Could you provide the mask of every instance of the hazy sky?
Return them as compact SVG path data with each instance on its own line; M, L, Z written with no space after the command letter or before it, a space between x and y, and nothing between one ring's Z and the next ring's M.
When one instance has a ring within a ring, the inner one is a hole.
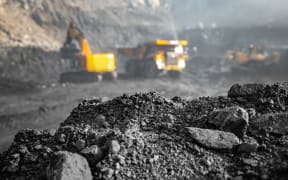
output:
M287 17L288 19L288 0L173 0L174 6L174 12L176 16L177 21L181 23L184 26L198 25L200 21L206 24L211 24L215 22L219 25L228 26L239 26L262 25L275 25L288 26Z

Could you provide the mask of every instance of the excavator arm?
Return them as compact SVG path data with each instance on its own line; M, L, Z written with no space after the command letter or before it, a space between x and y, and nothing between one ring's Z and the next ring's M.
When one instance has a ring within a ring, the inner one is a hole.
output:
M83 57L84 55L84 57L91 54L92 53L88 42L81 30L76 26L73 20L72 20L69 25L69 27L67 31L67 36L62 48L61 47L61 52L62 58L67 59L73 59L79 55Z

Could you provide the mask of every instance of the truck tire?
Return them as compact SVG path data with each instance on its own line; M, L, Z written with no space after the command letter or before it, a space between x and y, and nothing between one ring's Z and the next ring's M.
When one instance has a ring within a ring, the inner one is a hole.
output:
M77 71L73 72L66 72L61 74L60 77L59 82L62 83L85 83L90 82L101 81L101 76L100 78L98 77L99 75L95 73L92 73L84 71Z
M81 72L64 72L66 73L62 73L60 76L59 82L62 83L77 83L81 82L83 77Z
M118 73L114 71L115 72L110 72L105 74L104 79L108 80L109 81L116 81L118 77Z

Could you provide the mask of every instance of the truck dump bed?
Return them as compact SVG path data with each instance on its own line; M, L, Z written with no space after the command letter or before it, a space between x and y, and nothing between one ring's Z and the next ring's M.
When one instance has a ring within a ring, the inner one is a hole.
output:
M137 47L135 48L120 48L119 47L118 52L121 54L125 56L130 59L136 60L140 60L143 59L145 51L146 51L146 47Z

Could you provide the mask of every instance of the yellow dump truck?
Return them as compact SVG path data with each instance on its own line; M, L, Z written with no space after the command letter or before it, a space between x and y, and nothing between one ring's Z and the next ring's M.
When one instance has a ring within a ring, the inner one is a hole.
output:
M106 53L93 53L91 50L87 39L81 33L74 37L73 36L69 43L65 42L63 47L61 48L61 52L62 58L66 59L72 62L73 71L61 74L60 79L61 82L76 82L95 81L99 81L103 79L103 76L107 77L107 78L115 80L117 78L116 65L116 58L114 54L110 52Z
M279 63L280 59L280 53L275 51L276 52L269 53L262 48L256 47L254 45L250 45L248 49L243 49L240 51L236 51L228 50L225 55L227 60L236 62L238 64L245 64L251 62L255 62L274 63Z
M123 55L127 57L126 69L126 73L130 76L140 76L148 78L153 78L157 76L160 72L167 72L170 76L175 78L180 76L181 71L185 69L186 65L186 61L188 58L188 41L184 40L155 40L155 41L139 45L138 47L130 48L118 48L118 52Z

